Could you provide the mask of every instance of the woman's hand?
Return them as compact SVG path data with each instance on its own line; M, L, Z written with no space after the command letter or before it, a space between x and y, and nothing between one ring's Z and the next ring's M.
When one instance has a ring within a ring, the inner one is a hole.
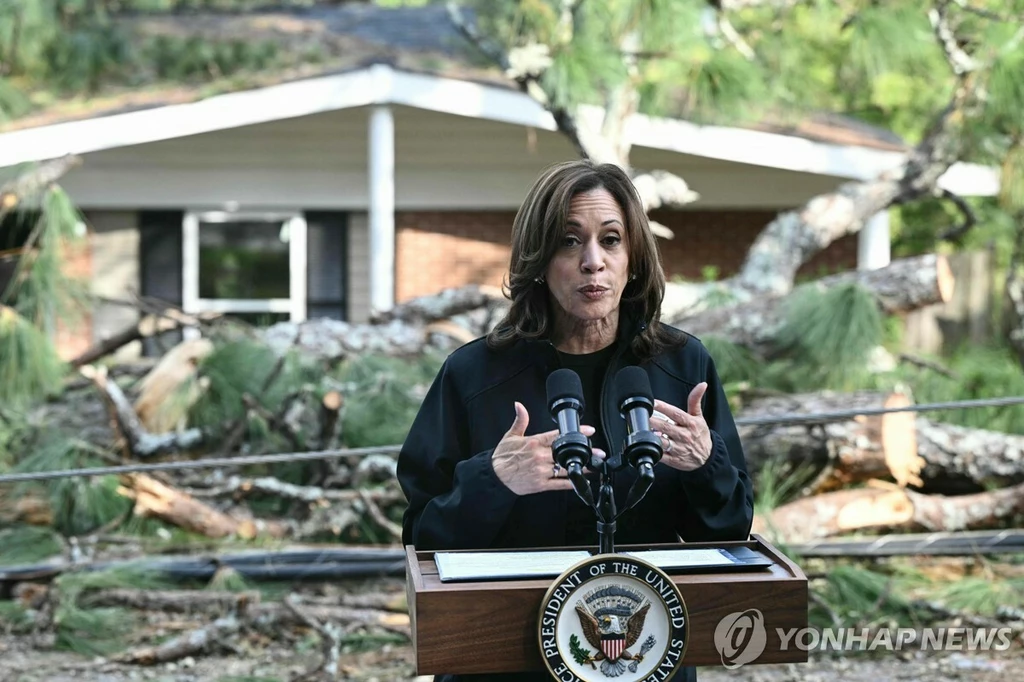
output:
M529 413L521 403L515 402L516 419L492 453L492 463L495 473L502 482L517 495L559 490L572 490L572 484L566 476L566 469L556 469L551 447L559 435L558 429L526 437L525 431L529 423ZM587 438L595 433L594 427L583 425L579 429ZM592 452L601 460L606 453L595 447Z
M701 400L709 385L705 381L695 387L688 396L687 412L660 400L655 400L653 408L666 416L670 421L664 420L656 416L651 418L651 428L662 438L663 452L662 462L673 468L685 471L695 470L704 464L711 454L712 444L710 430L702 414Z

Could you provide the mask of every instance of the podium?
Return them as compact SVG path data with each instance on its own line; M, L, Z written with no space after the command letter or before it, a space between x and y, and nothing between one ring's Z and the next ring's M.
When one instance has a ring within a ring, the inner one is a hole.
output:
M441 582L432 551L418 551L411 545L406 547L407 593L412 629L416 670L418 675L519 672L545 669L538 642L537 627L542 601L554 578L547 579ZM745 547L770 562L765 568L736 571L664 571L678 588L686 604L689 621L689 641L681 664L685 666L722 666L722 658L715 643L715 629L728 615L754 608L763 613L767 642L763 652L752 664L807 662L807 651L791 644L783 651L777 629L805 628L808 624L808 581L801 569L759 535L753 535L746 541L665 545L622 545L617 551L657 549L725 549Z

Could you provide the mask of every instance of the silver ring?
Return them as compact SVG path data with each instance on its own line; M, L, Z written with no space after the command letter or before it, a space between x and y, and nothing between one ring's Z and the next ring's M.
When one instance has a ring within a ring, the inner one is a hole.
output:
M673 450L674 443L668 435L664 433L661 434L665 442L664 449L663 447L664 452L669 453Z
M552 472L552 478L556 478L559 476L560 466L557 462L553 467Z

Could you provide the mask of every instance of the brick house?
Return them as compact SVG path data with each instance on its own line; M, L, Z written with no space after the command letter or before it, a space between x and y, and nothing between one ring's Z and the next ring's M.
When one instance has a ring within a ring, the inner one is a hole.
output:
M214 310L262 321L323 316L363 322L372 312L416 296L467 283L500 284L507 265L511 221L530 184L546 165L575 157L569 142L556 131L552 117L529 97L507 86L411 72L380 64L344 72L158 107L0 131L0 182L19 165L75 153L85 161L61 181L85 215L90 242L74 267L88 274L94 294L124 300L135 294L167 300L193 312ZM795 207L845 181L868 178L903 161L905 147L880 131L840 122L808 123L796 131L698 126L684 121L636 116L630 123L634 167L667 169L685 178L701 199L682 210L659 211L652 217L675 231L673 240L659 240L668 277L699 278L707 265L726 276L737 269L754 237L779 211ZM806 267L808 272L876 266L888 260L887 216L879 215L859 236L838 241ZM126 327L138 314L128 307L101 303L65 349L67 356ZM993 170L959 164L944 177L943 186L964 196L992 195L998 188Z

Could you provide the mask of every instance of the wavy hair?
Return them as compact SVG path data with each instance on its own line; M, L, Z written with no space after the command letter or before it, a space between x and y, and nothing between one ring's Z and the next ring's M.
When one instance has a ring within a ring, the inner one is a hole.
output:
M510 310L487 337L488 346L496 349L509 346L519 340L545 338L552 332L553 316L547 286L536 280L545 274L565 235L571 201L576 195L603 188L615 199L623 213L631 279L624 289L620 303L620 321L627 306L639 313L645 325L632 342L632 351L642 359L648 359L666 348L684 343L686 337L660 323L661 306L665 291L665 278L656 241L636 188L623 170L614 164L596 164L588 160L576 160L553 165L546 169L530 189L514 220L512 232L509 274L504 290L511 303Z

